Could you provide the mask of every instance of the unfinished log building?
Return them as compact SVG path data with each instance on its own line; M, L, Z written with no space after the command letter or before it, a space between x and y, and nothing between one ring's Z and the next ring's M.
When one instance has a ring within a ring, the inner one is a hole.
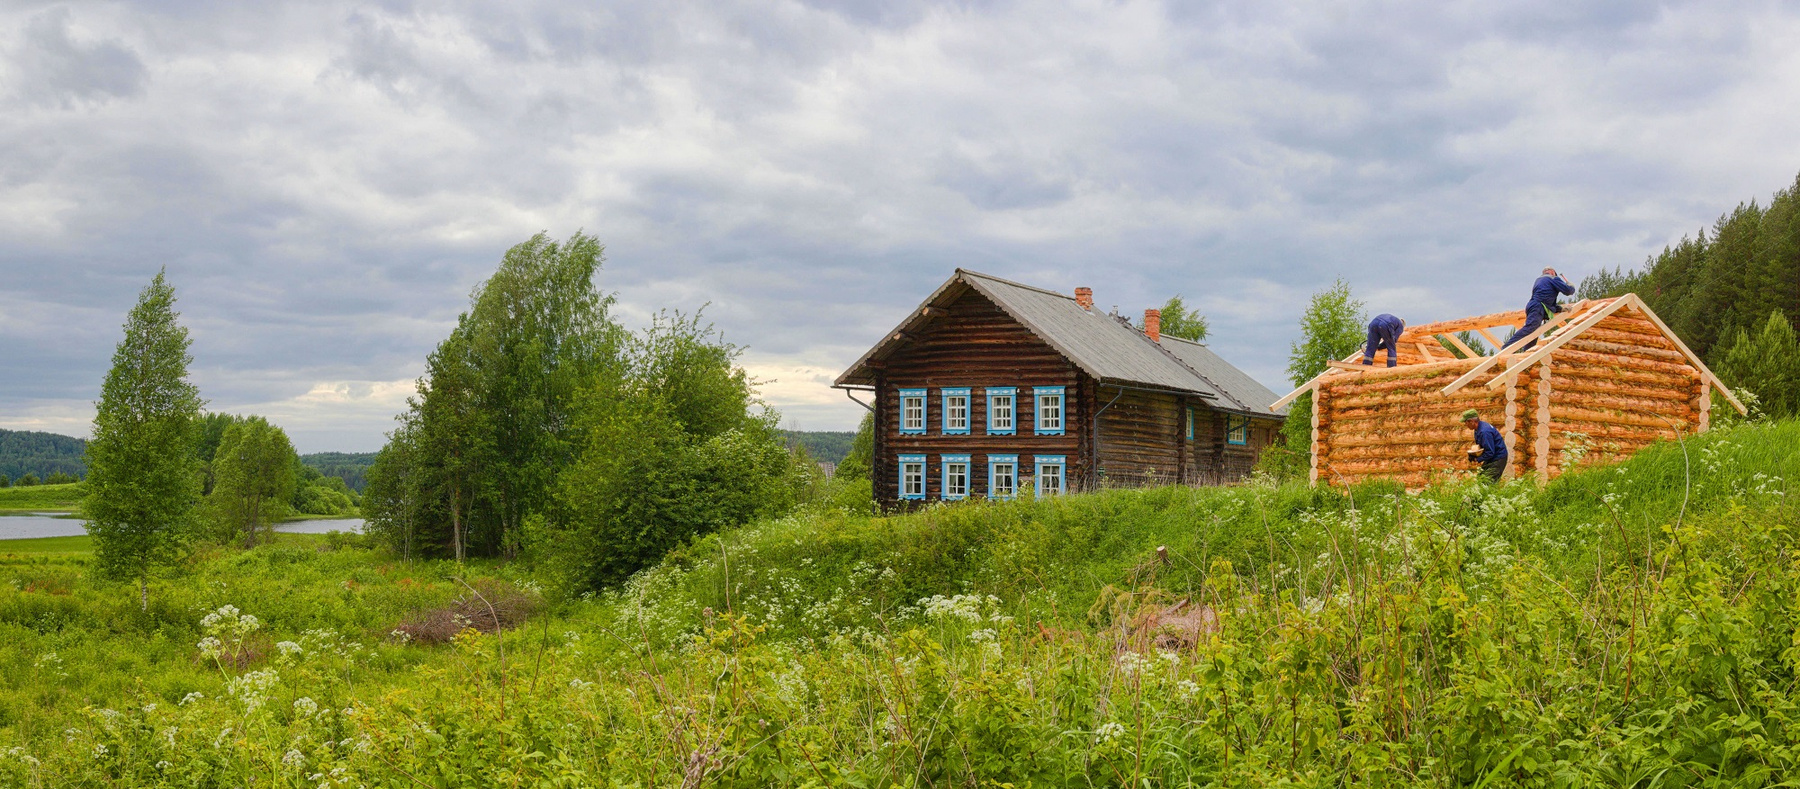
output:
M1656 441L1707 430L1713 390L1741 412L1744 407L1635 293L1575 303L1531 334L1504 348L1493 330L1519 325L1521 310L1407 327L1400 340L1399 367L1362 366L1360 350L1273 404L1280 408L1310 391L1313 421L1311 478L1315 484L1346 485L1369 479L1392 479L1412 488L1473 468L1466 455L1473 438L1456 416L1472 407L1500 430L1509 452L1506 476L1534 475L1541 483L1576 465L1615 462ZM1496 352L1483 356L1456 335L1461 332L1479 333ZM1385 352L1380 352L1375 365L1385 365Z

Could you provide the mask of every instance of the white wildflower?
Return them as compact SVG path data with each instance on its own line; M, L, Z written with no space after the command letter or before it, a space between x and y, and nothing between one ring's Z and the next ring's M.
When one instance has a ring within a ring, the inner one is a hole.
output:
M177 705L184 706L206 699L203 693L196 691L185 695Z
M1116 741L1126 733L1126 729L1122 724L1115 722L1107 722L1099 727L1095 733L1097 745L1109 745Z
M297 716L305 718L311 717L317 713L319 709L318 704L309 697L302 697L296 699L293 703L293 707Z

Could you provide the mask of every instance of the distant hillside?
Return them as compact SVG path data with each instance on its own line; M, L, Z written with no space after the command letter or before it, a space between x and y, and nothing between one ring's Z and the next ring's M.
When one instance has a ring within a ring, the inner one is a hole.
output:
M372 465L378 453L353 453L323 452L301 455L300 459L303 464L316 470L325 476L335 476L343 479L349 488L361 494L366 486L366 472Z
M30 472L42 480L55 472L81 477L85 476L84 452L86 440L50 433L31 431L15 431L0 429L0 473L13 481Z
M813 460L835 463L841 462L848 453L855 435L853 431L784 431L783 436L790 449L797 445L805 447L808 454Z

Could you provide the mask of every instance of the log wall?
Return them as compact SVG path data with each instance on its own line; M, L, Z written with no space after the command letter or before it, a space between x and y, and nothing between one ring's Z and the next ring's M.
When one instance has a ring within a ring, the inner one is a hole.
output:
M1315 481L1337 486L1375 478L1393 479L1415 488L1452 472L1472 469L1465 457L1473 436L1455 420L1462 410L1473 408L1503 433L1509 448L1508 476L1532 475L1547 481L1578 463L1587 465L1617 462L1653 442L1705 429L1710 401L1703 376L1651 321L1621 311L1605 318L1551 352L1543 362L1515 372L1495 367L1451 395L1440 390L1481 361L1460 360L1345 373L1322 379L1315 395L1317 411L1314 444ZM1508 377L1508 383L1489 389L1496 376Z
M987 495L987 454L1018 454L1021 468L1030 468L1034 454L1066 455L1065 484L1076 490L1086 478L1088 449L1081 423L1092 414L1093 386L1073 365L982 296L968 289L947 308L948 314L930 323L911 343L888 358L877 377L875 420L875 457L872 466L874 497L886 507L900 506L897 456L904 454L926 454L926 501L941 499L942 468L939 457L944 454L971 454L970 495ZM1065 385L1063 436L1040 436L1033 433L1035 414L1031 387ZM1015 436L987 436L987 401L984 387L1017 387ZM966 435L943 435L942 387L970 387L971 393L970 433ZM927 388L925 435L899 434L899 389Z

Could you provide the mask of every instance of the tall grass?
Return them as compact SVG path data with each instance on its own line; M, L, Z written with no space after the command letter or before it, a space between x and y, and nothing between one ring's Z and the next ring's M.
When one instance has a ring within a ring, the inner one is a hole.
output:
M382 555L308 539L206 556L154 589L151 613L138 614L128 593L89 580L82 555L20 554L0 561L0 677L0 784L111 785L1162 786L1527 786L1776 785L1800 769L1800 651L1793 611L1800 575L1793 551L1800 425L1745 425L1646 452L1621 467L1574 473L1548 486L1448 487L1412 494L1379 484L1338 491L1289 486L1121 491L1040 501L968 502L889 519L819 511L706 538L606 596L563 601L522 629L431 648L393 637L391 627L408 612L448 601L465 575L521 577L518 568L397 563ZM1164 650L1178 633L1132 631L1148 614L1182 599L1209 612L1217 630ZM248 660L220 662L198 645L227 632L224 605L259 618Z
M74 511L79 508L80 500L85 493L85 484L77 483L0 488L0 511Z

